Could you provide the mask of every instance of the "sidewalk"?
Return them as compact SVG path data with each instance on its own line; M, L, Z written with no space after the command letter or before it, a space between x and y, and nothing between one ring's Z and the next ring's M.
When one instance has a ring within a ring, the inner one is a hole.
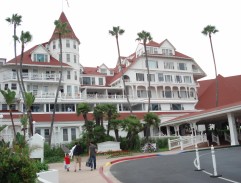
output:
M59 183L75 183L79 182L84 183L121 183L110 173L109 169L111 166L111 162L126 161L124 160L132 159L145 158L150 156L155 156L158 154L174 154L179 152L181 151L166 151L168 152L156 153L149 153L151 154L145 153L135 153L131 156L127 156L115 158L108 158L108 156L97 156L97 169L92 171L91 172L90 168L85 166L85 163L88 157L82 157L81 171L74 172L74 164L72 161L71 164L70 170L68 173L64 168L64 167L63 163L59 163L49 164L49 169L54 169L58 170L59 174Z

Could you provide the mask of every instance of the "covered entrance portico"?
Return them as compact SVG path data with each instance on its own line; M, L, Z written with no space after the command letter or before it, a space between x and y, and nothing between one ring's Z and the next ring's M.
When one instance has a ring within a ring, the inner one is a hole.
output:
M168 132L169 126L173 126L175 130L175 133L178 137L180 134L180 126L183 124L190 124L191 131L192 135L196 136L198 132L203 131L203 128L201 131L199 128L200 125L205 125L206 128L204 128L205 132L212 131L215 133L221 132L224 133L229 133L228 135L229 137L230 145L234 146L235 145L239 145L241 140L240 128L241 116L241 102L240 102L229 105L213 108L208 110L204 110L199 112L189 114L161 123L160 127L166 127ZM211 126L211 130L207 128Z

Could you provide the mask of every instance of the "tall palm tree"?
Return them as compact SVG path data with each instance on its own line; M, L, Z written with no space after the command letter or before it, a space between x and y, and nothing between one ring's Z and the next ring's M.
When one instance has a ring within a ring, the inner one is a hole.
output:
M149 126L159 127L160 120L157 114L150 112L148 114L147 112L144 116L144 121L146 122L146 126L149 128L151 127ZM147 134L146 138L148 141L149 134Z
M107 117L108 122L107 127L107 134L109 137L110 127L110 122L111 120L116 118L117 116L117 109L115 105L111 104L103 104L105 105L104 110L105 114Z
M26 106L27 114L29 121L29 126L30 136L33 136L33 123L32 112L32 108L31 110L33 103L34 105L35 100L35 96L30 92L28 93L27 91L25 94L25 98L26 104L25 104Z
M212 40L212 34L214 34L218 32L218 31L215 26L210 25L206 26L203 30L202 33L207 36L208 35L209 37L211 48L213 59L215 71L216 88L216 108L218 105L219 96L218 87L218 83L217 72L215 59L213 47Z
M26 32L22 31L21 34L20 38L21 46L21 52L20 67L20 77L22 88L22 92L23 92L22 94L25 100L24 94L25 96L26 91L23 80L23 72L22 74L23 66L23 59L25 47L25 43L26 44L32 40L32 36L29 31ZM25 104L26 106L26 101Z
M96 121L96 125L99 126L100 126L104 127L103 122L105 108L105 104L97 104L95 108L94 109L93 114Z
M13 24L14 28L14 33L13 37L14 41L14 53L15 59L16 71L17 79L19 86L21 94L23 95L24 93L22 89L22 87L20 83L19 73L19 69L17 61L17 50L16 46L18 38L16 34L16 32L17 26L21 25L22 20L22 16L17 14L13 14L11 18L9 17L5 19L5 20L11 24ZM22 96L23 98L24 100L24 96Z
M117 27L113 27L113 29L108 31L110 32L109 33L113 36L115 36L117 45L118 53L118 58L119 66L121 71L123 84L124 88L124 94L126 97L128 104L131 115L132 115L132 107L129 99L129 95L128 95L126 86L124 77L124 73L121 62L120 51L118 38L120 34L121 35L126 31L122 29L118 26Z
M11 119L13 129L14 135L14 139L16 139L16 134L15 125L13 120L12 109L12 104L14 103L16 94L15 91L11 91L10 89L7 89L7 91L1 90L0 91L4 98L6 103L9 108L9 111Z
M63 69L62 62L63 61L62 58L63 53L62 46L62 36L70 32L70 31L67 27L67 22L62 22L56 19L54 23L56 27L55 32L58 36L60 48L60 57L59 61L61 65L60 77L59 80L56 92L53 111L51 122L50 132L49 141L49 145L51 145L52 134L53 130L53 126L55 119L55 115L57 102L60 89L62 78L62 73Z
M142 32L137 33L138 37L136 40L138 41L142 41L144 45L145 56L146 60L146 64L148 75L147 73L148 85L148 114L150 111L150 100L151 96L150 83L150 73L148 61L147 49L146 48L147 41L151 41L152 39L152 37L150 33L143 30Z

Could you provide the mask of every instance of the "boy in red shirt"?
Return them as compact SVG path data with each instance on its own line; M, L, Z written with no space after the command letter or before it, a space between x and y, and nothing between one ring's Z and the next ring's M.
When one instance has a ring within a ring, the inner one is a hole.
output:
M68 172L70 168L70 157L68 153L67 153L64 158L65 168L65 170L66 168Z

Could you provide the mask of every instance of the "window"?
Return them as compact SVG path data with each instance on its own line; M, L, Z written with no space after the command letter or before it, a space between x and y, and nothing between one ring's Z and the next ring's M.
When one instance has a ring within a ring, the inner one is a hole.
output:
M158 54L158 52L157 48L154 48L154 54Z
M76 41L73 41L73 48L76 49L77 49Z
M170 69L174 70L174 63L172 62L164 62L164 69Z
M161 104L151 104L151 110L153 111L157 111L161 110Z
M49 129L44 129L44 136L46 142L47 140L48 142L50 133Z
M146 90L137 90L137 97L140 98L146 98L147 97L147 93Z
M7 104L2 104L2 110L7 110Z
M67 62L70 62L70 54L66 54L66 58Z
M11 85L11 89L14 90L18 89L17 88L17 84L16 83L12 83Z
M37 62L47 62L47 58L48 58L47 54L34 54L34 61Z
M163 82L164 80L164 78L163 73L158 73L158 80L159 82Z
M74 91L76 95L79 91L78 90L78 86L74 86Z
M71 79L71 72L69 71L67 71L67 79Z
M38 85L34 85L32 86L33 90L32 91L34 95L37 95L38 91Z
M182 77L180 75L176 75L175 80L176 83L182 83Z
M184 76L184 83L192 83L192 81L191 76Z
M75 54L74 57L74 63L77 63L77 58Z
M149 74L150 80L151 82L155 82L155 74ZM147 76L148 76L148 75L147 74Z
M77 71L74 71L74 77L76 81L77 79Z
M164 97L167 98L172 98L172 91L170 90L165 90L164 93Z
M40 136L41 134L41 130L38 128L36 128L35 131L35 133L39 134Z
M103 78L99 78L99 85L103 85Z
M71 140L76 140L76 128L71 128Z
M63 128L63 141L68 141L68 129L67 128Z
M178 69L181 70L187 70L186 64L184 63L178 63Z
M183 106L181 105L183 104L170 104L170 109L173 110L184 110Z
M67 92L68 96L71 96L72 91L72 87L68 85L67 88Z
M4 86L4 90L7 90L8 88L8 84L5 84Z
M158 62L157 61L149 60L148 61L149 68L153 68L154 69L158 68Z
M178 93L180 93L180 97L183 98L187 98L187 92L184 90L183 90Z
M144 81L144 74L142 73L136 73L136 81Z
M56 41L53 41L53 49L56 49Z
M43 86L43 90L46 94L48 91L48 86Z
M16 71L15 69L12 69L13 79L16 79L17 76Z
M172 75L165 75L165 82L172 82Z
M107 75L107 69L105 69L101 68L100 71L100 73Z
M91 85L91 81L90 77L84 77L82 78L83 82L83 85Z
M70 48L70 40L66 40L66 48Z
M93 77L91 78L92 84L93 85L95 85L95 77Z
M162 49L162 54L165 55L173 55L172 50L170 49Z

